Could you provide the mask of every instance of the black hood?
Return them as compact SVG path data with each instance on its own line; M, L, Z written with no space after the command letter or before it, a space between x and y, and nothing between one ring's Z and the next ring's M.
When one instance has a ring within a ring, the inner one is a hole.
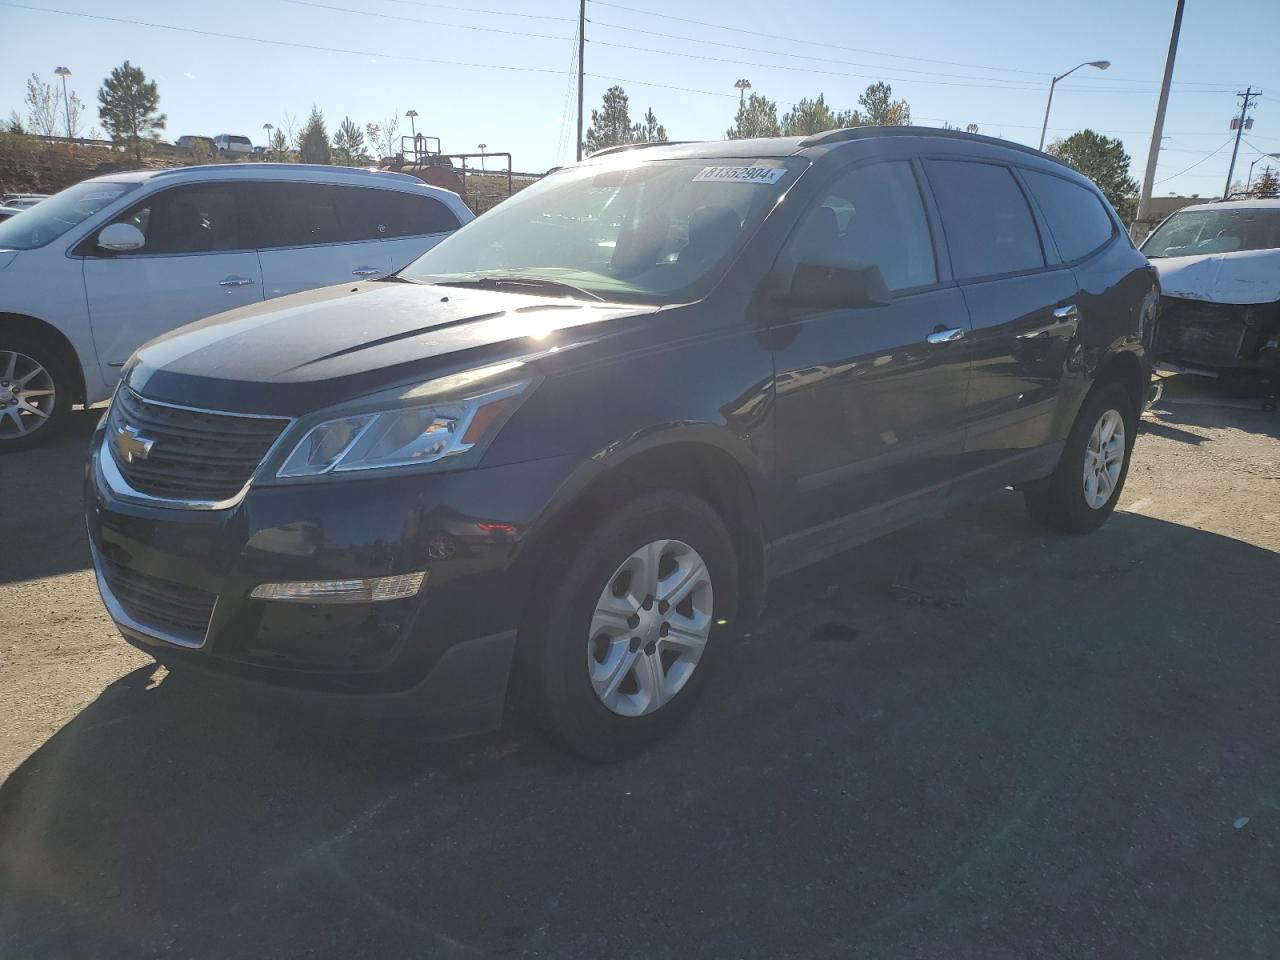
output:
M128 385L148 398L211 409L296 416L402 383L442 375L462 368L516 358L527 359L596 339L603 321L656 312L656 307L597 303L524 294L394 282L369 282L324 288L235 310L178 329L141 347L127 375Z

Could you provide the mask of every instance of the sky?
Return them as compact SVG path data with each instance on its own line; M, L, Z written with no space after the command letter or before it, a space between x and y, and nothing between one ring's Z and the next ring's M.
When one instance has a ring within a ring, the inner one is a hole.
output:
M52 83L57 65L71 68L70 86L90 106L88 128L96 122L96 90L111 68L127 58L158 82L168 141L184 134L240 133L264 143L263 124L301 123L315 103L332 131L345 115L362 125L395 116L408 134L407 110L417 110L416 131L440 137L445 152L511 151L515 170L540 171L573 159L578 0L221 0L0 0L0 118L24 109L25 78L34 72ZM741 0L587 0L586 120L608 86L618 82L629 94L633 120L652 108L672 139L720 139L733 121L740 77L785 110L795 101L822 93L834 108L853 107L868 83L884 79L910 105L914 122L928 126L977 124L981 133L1037 145L1051 77L1087 60L1110 60L1108 71L1085 66L1058 84L1049 121L1049 141L1085 127L1123 139L1136 180L1143 176L1175 0L896 0L892 2ZM1222 192L1231 155L1230 119L1240 110L1236 91L1262 89L1241 147L1235 177L1242 180L1251 161L1280 150L1280 1L1239 0L1228 7L1209 0L1188 0L1154 193L1210 196Z

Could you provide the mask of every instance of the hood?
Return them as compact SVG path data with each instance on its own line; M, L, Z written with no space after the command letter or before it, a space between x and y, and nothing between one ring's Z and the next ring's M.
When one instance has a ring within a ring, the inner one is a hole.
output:
M1280 300L1280 248L1205 255L1152 259L1152 263L1159 275L1162 295L1166 296L1226 304L1258 304Z
M4 249L0 249L0 271L2 271L10 265L18 256L18 251Z
M655 313L656 307L600 303L515 293L392 282L367 282L319 289L235 310L178 329L141 347L125 374L128 385L149 398L210 409L296 416L403 383L425 380L474 366L516 359L530 360L599 338L604 321Z

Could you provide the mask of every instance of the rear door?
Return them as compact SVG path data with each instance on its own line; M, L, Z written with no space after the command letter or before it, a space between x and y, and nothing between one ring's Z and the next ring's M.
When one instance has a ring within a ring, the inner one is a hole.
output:
M377 188L347 188L344 192L343 220L357 226L363 238L379 241L385 249L393 272L402 269L460 226L459 218L444 202L425 193Z
M295 182L261 182L254 185L265 297L272 298L324 286L385 276L392 271L390 252L384 243L369 237L368 222L359 214L361 189L335 184Z
M983 159L927 159L925 166L939 210L955 275L963 292L973 327L972 356L964 462L966 472L987 468L1012 468L1013 461L1026 461L1052 439L1058 393L1075 341L1078 325L1076 300L1078 288L1073 271L1060 263L1051 239L1042 235L1040 225L1012 166Z
M85 257L83 274L93 332L99 356L107 368L119 368L139 345L174 328L217 313L262 300L263 294L262 274L246 212L245 185L218 181L177 186L148 195L111 222L132 224L142 230L147 242L137 251L110 253L95 246L96 233L75 250ZM110 382L117 374L104 372Z
M784 571L864 536L882 520L887 526L900 520L899 511L919 509L919 494L944 491L962 452L965 422L965 390L969 372L969 325L963 297L940 266L916 164L908 158L857 165L836 176L800 221L779 258L779 264L878 265L893 295L890 305L832 309L774 306L776 441L784 535L774 546L773 569Z

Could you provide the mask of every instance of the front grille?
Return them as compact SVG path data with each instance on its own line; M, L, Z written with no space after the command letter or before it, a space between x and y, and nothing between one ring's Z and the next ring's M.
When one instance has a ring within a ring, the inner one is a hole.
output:
M113 595L129 616L142 626L155 628L177 636L194 644L202 642L208 627L216 599L215 594L148 575L102 556L100 560L103 575Z
M108 442L114 462L127 483L136 490L150 496L183 501L221 501L234 497L244 486L289 421L281 419L199 411L149 402L123 386L115 395L108 424ZM135 455L131 462L117 451L113 436L123 430L151 444L145 458Z

